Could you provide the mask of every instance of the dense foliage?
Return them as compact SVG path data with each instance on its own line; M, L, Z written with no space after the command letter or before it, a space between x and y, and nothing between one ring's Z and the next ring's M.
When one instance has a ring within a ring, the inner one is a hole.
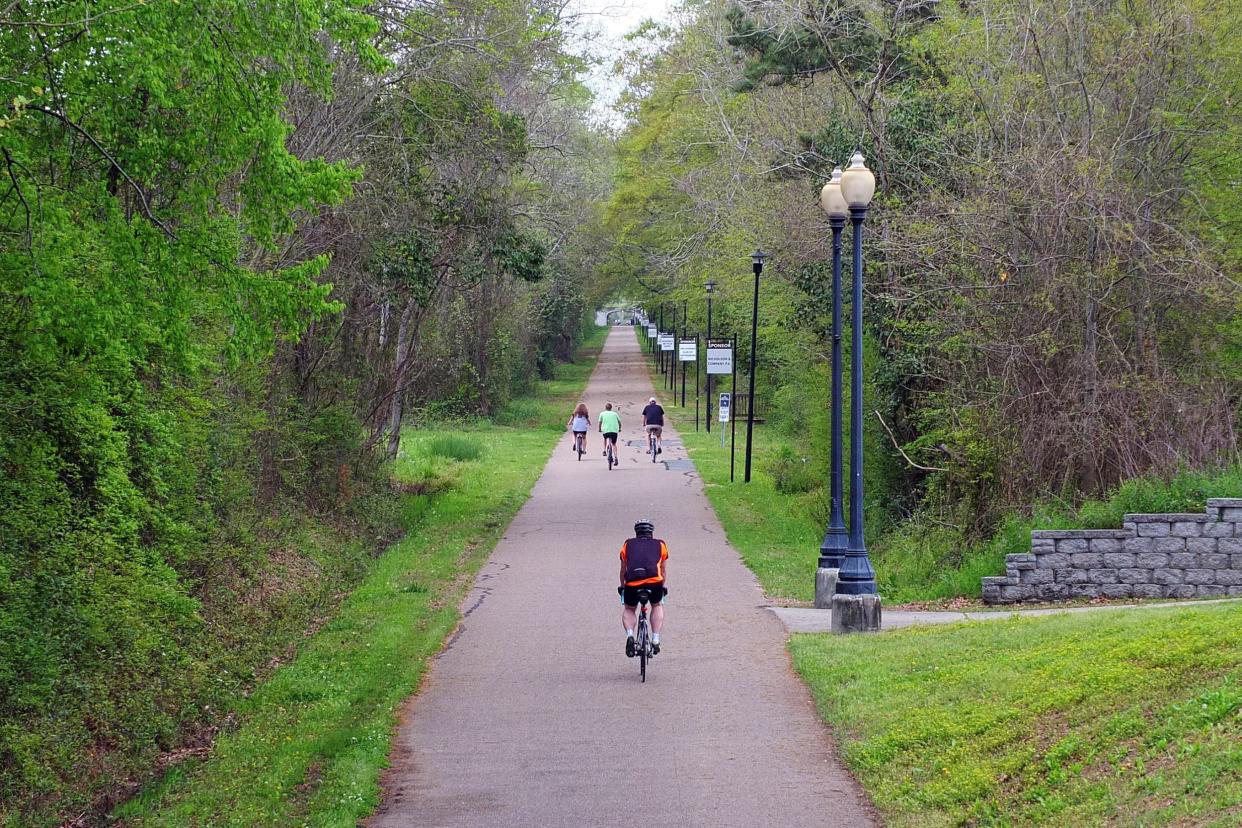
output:
M17 3L0 10L0 490L0 822L66 820L120 791L122 782L214 720L217 705L245 686L363 572L369 555L394 526L381 460L395 449L401 423L433 402L455 415L489 411L570 352L591 299L582 288L591 201L608 176L583 111L587 103L556 6L489 0L445 3L284 2L133 3L117 2Z
M816 197L831 169L859 146L877 173L878 191L867 222L865 323L869 508L895 518L915 515L957 533L950 546L990 533L1006 513L1052 496L1077 501L1137 476L1222 466L1237 456L1242 392L1239 331L1242 291L1234 269L1242 244L1237 223L1242 13L1224 0L901 2L870 0L780 2L707 0L685 6L681 28L655 31L630 57L631 91L607 222L614 241L610 270L642 289L651 307L688 303L693 328L705 327L704 281L722 281L713 309L715 332L748 334L750 310L749 252L758 244L774 254L765 269L759 318L758 383L794 455L811 457L812 478L787 483L825 495L829 231ZM766 464L781 486L793 467L779 453Z

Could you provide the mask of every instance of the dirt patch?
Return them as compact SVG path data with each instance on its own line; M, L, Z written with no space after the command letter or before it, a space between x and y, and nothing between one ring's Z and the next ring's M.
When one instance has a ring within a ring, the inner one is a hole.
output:
M307 812L307 806L312 795L319 785L323 778L324 764L319 761L313 761L307 769L306 779L293 788L293 798L294 812L299 814Z

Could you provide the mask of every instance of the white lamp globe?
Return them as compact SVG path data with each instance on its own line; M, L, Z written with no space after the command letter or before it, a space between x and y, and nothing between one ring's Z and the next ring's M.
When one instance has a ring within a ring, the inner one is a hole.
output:
M864 208L868 206L874 194L875 186L875 179L873 174L866 166L862 153L856 150L851 159L849 167L842 174L840 184L841 193L847 205L852 208Z
M822 187L820 202L821 207L829 217L845 217L848 212L848 206L841 191L842 170L839 165L832 172L830 181Z

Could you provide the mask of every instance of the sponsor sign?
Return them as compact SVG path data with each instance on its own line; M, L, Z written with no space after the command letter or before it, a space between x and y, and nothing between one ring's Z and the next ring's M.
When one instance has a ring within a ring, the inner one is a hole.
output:
M670 352L674 350L675 346L675 335L670 333L668 334L659 334L659 346L661 351L666 351Z
M730 421L731 398L731 394L722 392L719 396L718 416L719 422L726 423Z
M694 340L683 340L679 342L679 360L685 362L697 361L697 342Z
M708 340L706 346L706 362L708 374L726 375L733 373L733 354L731 340Z
M649 324L647 327L647 335L649 338L658 336L657 326Z

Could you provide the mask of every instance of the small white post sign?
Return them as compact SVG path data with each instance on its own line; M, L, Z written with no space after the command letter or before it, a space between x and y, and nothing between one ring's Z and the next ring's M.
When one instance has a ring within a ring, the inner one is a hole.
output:
M706 348L706 366L708 374L719 375L727 375L733 373L733 354L731 340L708 340Z
M683 340L679 342L679 359L683 362L692 362L697 360L697 344L695 340Z
M730 421L731 394L722 392L719 396L719 404L718 408L719 416L719 422L726 423Z
M659 345L661 351L674 351L675 339L674 335L670 333L671 334L659 334Z
M650 323L647 327L647 333L648 337L655 337L659 334L656 326Z

